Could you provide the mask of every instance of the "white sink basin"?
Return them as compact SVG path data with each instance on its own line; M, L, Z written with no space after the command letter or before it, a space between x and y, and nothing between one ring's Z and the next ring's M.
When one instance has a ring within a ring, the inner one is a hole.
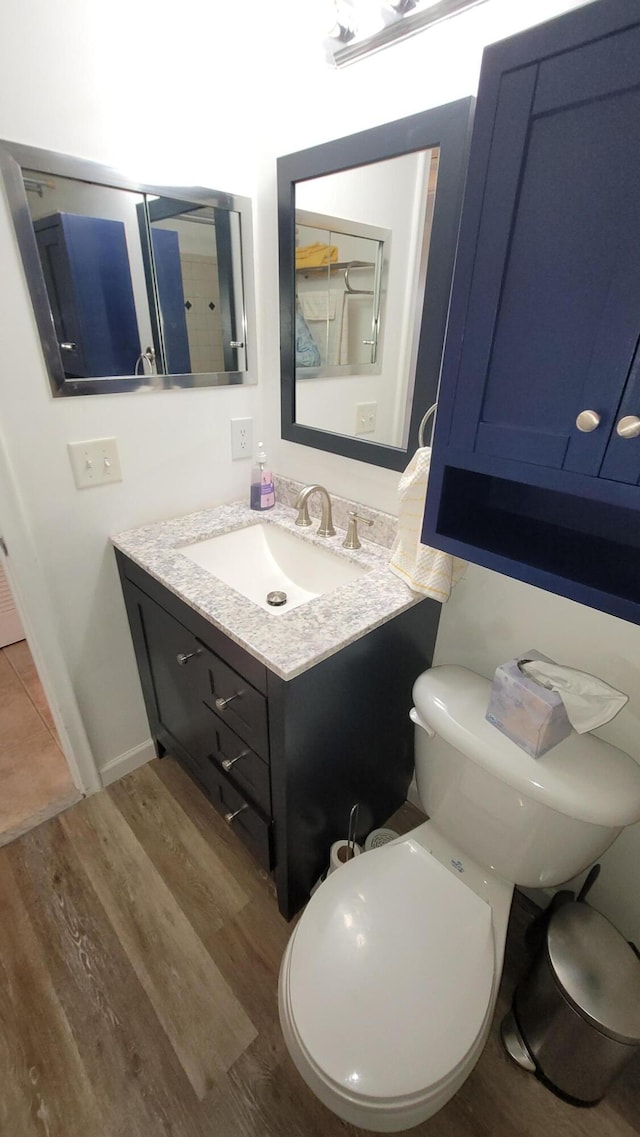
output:
M342 585L358 579L367 568L302 539L274 523L259 522L252 525L181 547L178 551L271 614L283 614L321 595L326 595ZM283 605L275 607L267 602L267 593L284 591L288 600Z

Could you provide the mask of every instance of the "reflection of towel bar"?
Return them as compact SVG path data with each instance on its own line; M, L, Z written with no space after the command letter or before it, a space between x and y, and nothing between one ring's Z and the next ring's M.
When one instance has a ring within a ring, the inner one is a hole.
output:
M340 270L344 272L344 277L345 289L348 294L357 295L374 295L374 289L361 289L353 288L349 281L349 274L351 270L364 268L369 269L374 269L376 265L372 262L351 261L349 262L335 262L327 265L317 266L300 267L295 270L300 273L317 275L319 273L327 274L327 270L335 271Z

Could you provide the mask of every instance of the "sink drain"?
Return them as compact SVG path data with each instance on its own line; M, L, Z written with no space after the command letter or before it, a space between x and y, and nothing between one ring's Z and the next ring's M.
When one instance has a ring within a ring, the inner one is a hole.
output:
M268 593L266 597L267 603L271 606L277 607L282 606L287 603L287 594L283 591L275 590Z

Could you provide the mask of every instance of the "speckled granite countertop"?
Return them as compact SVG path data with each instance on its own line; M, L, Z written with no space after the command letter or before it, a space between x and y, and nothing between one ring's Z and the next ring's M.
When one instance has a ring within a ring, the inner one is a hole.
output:
M345 530L338 530L334 538L316 538L316 527L304 531L294 526L296 511L280 503L263 515L251 510L243 503L233 503L121 533L111 538L114 546L281 678L291 679L423 599L388 570L389 548L362 538L362 549L353 552L341 548ZM301 538L364 565L369 569L360 578L288 612L268 613L180 553L180 547L260 521L281 525Z

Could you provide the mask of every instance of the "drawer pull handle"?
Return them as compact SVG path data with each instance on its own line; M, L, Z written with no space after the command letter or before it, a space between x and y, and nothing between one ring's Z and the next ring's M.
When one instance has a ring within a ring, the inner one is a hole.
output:
M229 771L234 765L237 761L250 755L250 751L246 749L231 759L227 758L222 761L222 767L225 771Z
M224 813L224 820L227 824L231 825L236 817L245 810L249 808L246 802L240 808L232 812Z
M593 410L583 410L578 415L576 419L576 425L579 431L585 433L589 433L597 429L601 421L601 417L599 413Z
M177 663L182 666L185 666L189 660L202 654L202 649L199 648L189 653L178 653L176 657Z
M228 704L232 702L233 700L242 696L242 691L237 691L230 696L226 698L219 697L215 698L215 705L218 710L221 711L225 710Z
M626 439L635 438L640 435L640 419L638 416L631 415L623 417L619 420L616 426L616 431L619 436Z

